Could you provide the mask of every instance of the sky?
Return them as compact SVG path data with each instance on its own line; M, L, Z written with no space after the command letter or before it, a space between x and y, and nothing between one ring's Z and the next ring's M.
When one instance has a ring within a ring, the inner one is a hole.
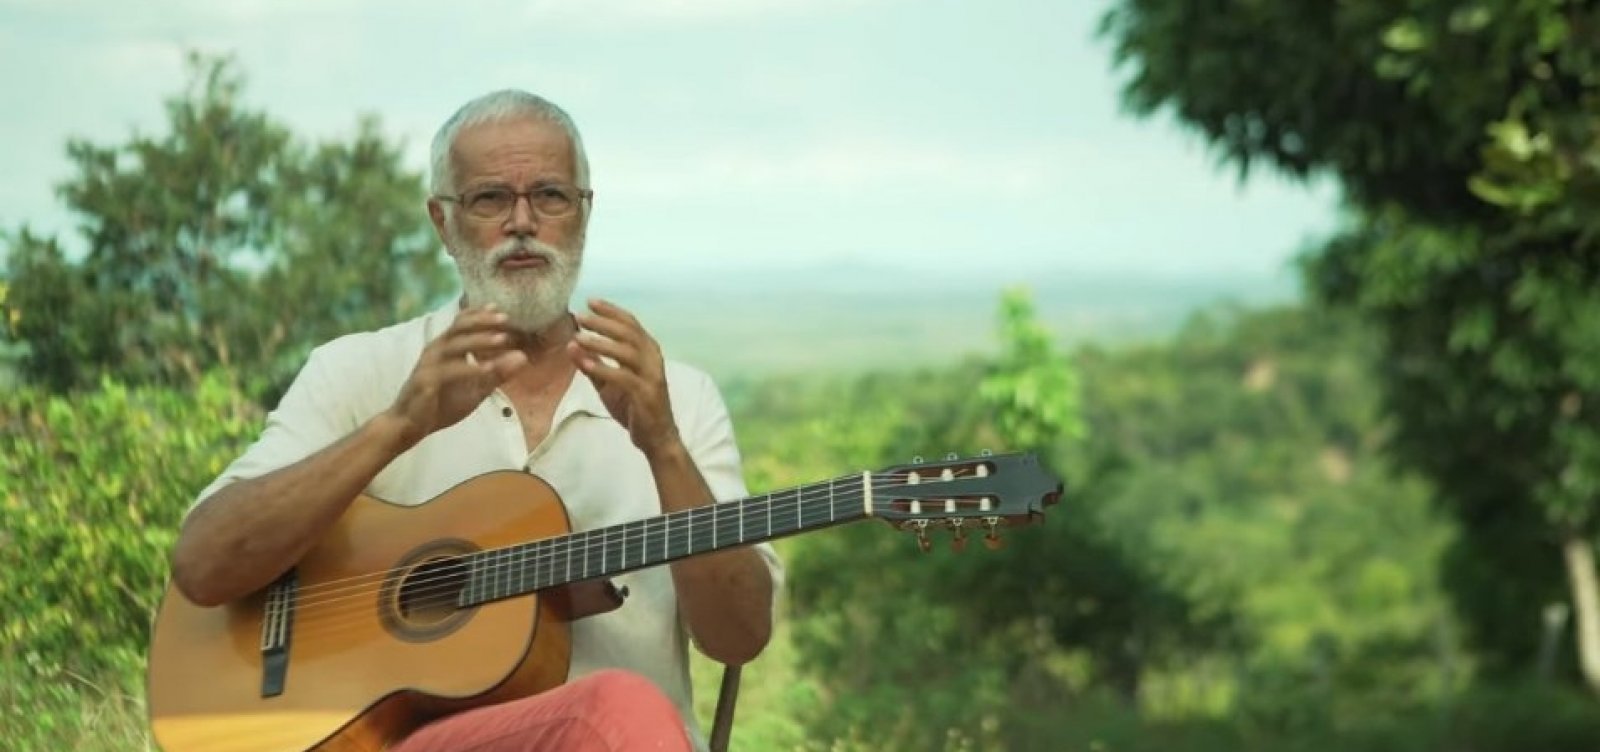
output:
M185 49L233 53L246 77L245 99L311 139L348 137L362 114L377 115L387 136L403 142L408 165L423 172L433 131L465 100L494 89L517 86L549 97L575 116L588 148L596 196L584 272L592 278L642 278L725 266L780 278L786 271L822 266L893 278L899 271L1026 278L1042 274L1287 277L1290 258L1334 226L1337 192L1327 180L1305 185L1262 171L1242 183L1199 139L1163 116L1140 120L1121 109L1109 41L1095 36L1103 0L474 0L448 3L395 0L141 0L135 3L79 0L0 0L0 89L10 113L0 120L0 228L67 232L73 225L52 188L71 175L63 144L71 136L109 144L163 128L161 101L183 87Z

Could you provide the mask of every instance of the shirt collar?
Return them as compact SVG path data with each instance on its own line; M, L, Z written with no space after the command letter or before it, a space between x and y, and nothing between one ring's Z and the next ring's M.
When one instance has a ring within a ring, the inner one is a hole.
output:
M582 371L578 370L573 374L571 382L556 409L552 421L552 425L559 425L567 416L581 414L608 419L614 419L609 410L605 405L593 383Z

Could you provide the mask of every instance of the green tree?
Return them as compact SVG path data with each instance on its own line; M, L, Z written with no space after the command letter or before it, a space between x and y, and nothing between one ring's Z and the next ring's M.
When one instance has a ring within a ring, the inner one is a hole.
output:
M135 135L123 144L99 145L74 138L66 148L77 174L60 186L59 195L80 221L82 248L21 228L5 242L10 291L5 301L5 337L26 346L19 366L28 379L57 388L83 387L108 374L130 382L191 382L214 364L230 364L260 387L280 381L297 367L309 347L339 333L383 324L437 302L450 282L425 218L421 179L401 164L399 148L385 141L374 118L362 119L353 139L310 145L297 140L285 126L242 103L242 77L228 59L191 55L187 89L166 103L166 131L158 135Z
M1001 299L1002 353L979 387L978 393L992 412L996 431L1009 446L1021 449L1044 450L1062 439L1083 439L1086 427L1082 419L1077 374L1055 351L1051 334L1039 321L1028 291L1019 288L1007 291Z
M1593 559L1600 518L1600 391L1600 212L1600 141L1594 124L1600 116L1600 6L1568 0L1372 0L1262 3L1245 0L1124 0L1105 19L1120 61L1130 69L1125 98L1139 112L1173 111L1243 169L1260 159L1296 174L1327 171L1337 176L1355 213L1348 229L1307 260L1307 282L1321 300L1360 311L1383 328L1386 353L1383 370L1389 407L1399 419L1393 446L1409 464L1427 473L1464 528L1449 576L1477 641L1499 671L1532 666L1541 605L1559 595L1563 572L1576 612L1580 670L1600 692L1600 598Z

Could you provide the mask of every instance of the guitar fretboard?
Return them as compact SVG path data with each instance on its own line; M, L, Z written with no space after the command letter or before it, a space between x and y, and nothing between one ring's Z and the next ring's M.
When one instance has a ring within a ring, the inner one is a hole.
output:
M468 580L456 604L463 608L556 586L615 575L721 549L754 543L866 518L864 476L847 476L769 494L713 504L650 518L468 555Z

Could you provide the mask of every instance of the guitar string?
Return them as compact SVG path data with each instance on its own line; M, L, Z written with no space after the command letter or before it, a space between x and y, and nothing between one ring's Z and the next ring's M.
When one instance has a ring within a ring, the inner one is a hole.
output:
M639 524L635 521L530 543L546 543L532 558L526 553L513 553L499 561L486 557L491 563L475 571L482 580L509 570L525 567L530 560L540 564L550 562L579 550L589 551L619 543L626 547L633 542L647 543L653 530L641 527L629 530L627 526ZM318 606L351 597L365 597L375 591L370 585L379 584L390 574L401 572L406 568L395 568L386 571L355 576L300 590L295 593L295 608ZM832 491L818 486L799 487L800 494L773 494L750 498L767 500L772 506L772 517L785 516L796 512L800 506L816 502L830 495L854 495L863 488L859 477L841 484L836 482ZM713 527L719 530L738 518L737 514L713 511L709 505L673 514L684 514L687 522L676 526L664 522L663 527L669 534L669 543L711 534ZM411 580L410 592L421 593L417 586L441 581L449 588L461 577L459 565L483 554L497 554L530 544L520 543L441 559L436 561L457 563L450 572L432 573ZM916 484L892 485L873 483L874 490L889 491ZM875 506L875 511L894 511L893 504ZM326 590L334 582L347 583L336 591ZM850 512L858 505L853 500L844 507ZM705 517L711 517L716 525L704 525ZM306 592L315 592L315 597L303 597Z
M370 623L374 618L373 603L369 599L378 591L368 588L360 594L322 601L324 607L308 614L300 614L300 606L294 607L294 635L304 637ZM451 611L461 610L456 604L455 595L457 588L448 584L412 593L413 603L425 595L439 596L432 605L446 607ZM800 499L791 499L781 506L785 514L798 512L805 502ZM594 579L606 575L598 573L581 579ZM352 601L356 603L340 603L329 605L332 601ZM690 537L685 533L684 538Z
M860 488L860 478L846 476L822 483L800 486L742 499L714 503L660 515L659 518L668 520L665 525L673 528L672 521L683 520L678 526L700 524L699 517L719 517L723 508L734 507L755 500L774 500L780 497L808 493L818 487L831 484L836 490L842 484L854 483L852 491ZM352 589L366 590L360 586L384 579L410 567L396 567L391 569L363 573L316 584L297 590L297 600L309 595L320 597ZM454 555L446 559L465 560L475 556L504 552L516 547L547 542L571 541L571 545L579 545L580 538L586 546L589 538L609 528L635 524L641 521L630 521L591 530L564 533L553 537Z
M841 476L830 481L793 487L761 495L696 507L646 519L666 519L663 525L670 528L697 524L704 521L695 519L706 517L718 518L729 508L747 503L764 501L771 503L793 500L801 504L821 499L830 493L855 493L863 488L861 476ZM296 592L296 601L303 604L315 602L318 598L386 578L410 567L398 567L390 569L359 574L299 588ZM504 552L513 548L550 541L580 546L579 540L601 532L609 528L597 528L593 530L567 533L553 538L525 542L492 549L486 549L450 557L460 559ZM934 482L897 484L878 482L884 480L904 480L901 476L889 474L873 475L875 490L890 491L914 485L926 486ZM642 519L608 526L612 528L642 524ZM677 525L672 523L680 518L685 520ZM953 474L952 479L966 476ZM590 545L586 539L581 545ZM782 497L798 497L790 500Z
M295 622L295 634L304 636L328 629L336 629L372 620L370 599L380 588L361 588L361 592L336 598L323 598L314 602L319 608L310 612L307 603L296 603L291 609ZM435 575L425 581L449 580L441 585L406 589L414 602L426 600L428 596L449 595L449 598L435 598L436 605L446 605L451 610L458 610L454 594L459 592L456 582L461 578L456 574ZM774 505L774 515L800 512L801 505L824 498L826 494L814 493L808 498L803 495L782 500ZM553 550L536 558L542 566L549 563L553 574L555 561L563 553L570 553L576 544ZM526 561L516 561L481 569L479 573L524 568ZM624 555L633 536L627 531L620 531L617 540L606 536L602 545L623 542ZM680 534L668 533L666 546L670 550L676 543L692 537L689 531ZM648 554L648 538L641 537L641 562ZM875 504L874 511L892 511L895 504ZM874 484L875 489L890 490L916 484L904 484L896 486L879 486ZM606 576L599 573L572 581L574 582ZM467 572L469 579L475 574ZM855 508L853 502L847 509ZM820 518L809 522L821 522ZM808 522L802 522L804 528Z

